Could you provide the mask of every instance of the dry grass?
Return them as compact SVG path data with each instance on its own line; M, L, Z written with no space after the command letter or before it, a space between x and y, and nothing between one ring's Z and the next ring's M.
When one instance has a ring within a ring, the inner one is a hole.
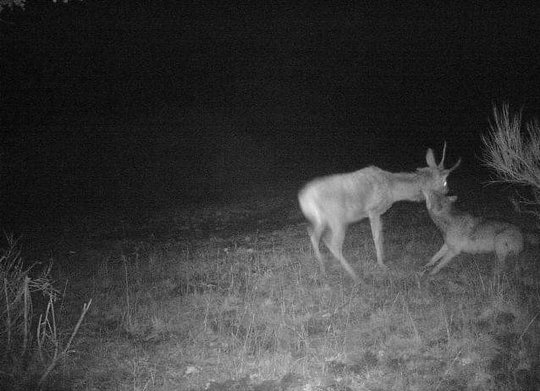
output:
M63 302L51 276L51 265L42 269L39 264L35 263L28 266L24 263L18 241L12 236L7 235L4 248L0 249L0 278L2 282L2 322L0 340L2 347L0 379L0 388L5 389L21 389L45 388L50 381L49 376L54 369L70 355L72 345L84 318L91 304L91 300L83 305L82 311L71 333L63 335L60 327L67 325L61 323L58 317L57 304Z
M364 281L355 285L337 263L329 260L328 275L323 279L311 251L306 227L293 201L276 198L255 198L227 206L199 208L189 207L149 216L137 239L128 236L104 240L99 238L99 231L74 241L66 231L64 241L55 250L55 269L59 283L67 280L72 299L64 305L79 312L82 301L93 300L70 356L50 374L51 384L69 389L162 390L454 390L462 389L485 390L533 389L540 384L540 341L538 264L534 248L525 251L500 278L492 276L492 256L461 256L433 279L416 273L442 243L422 204L396 204L384 217L388 273L377 269L368 221L350 227L344 252ZM153 228L170 226L170 231L154 234ZM137 229L124 221L124 232Z

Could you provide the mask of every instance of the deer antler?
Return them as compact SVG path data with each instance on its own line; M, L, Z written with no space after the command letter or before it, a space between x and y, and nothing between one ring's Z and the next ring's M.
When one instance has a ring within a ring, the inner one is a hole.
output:
M448 169L448 172L451 172L457 168L460 164L462 159L460 158L462 157L460 157L457 162L452 168Z
M446 141L444 142L442 158L439 164L439 168L442 169L444 168L444 163L446 151L446 147L447 145Z

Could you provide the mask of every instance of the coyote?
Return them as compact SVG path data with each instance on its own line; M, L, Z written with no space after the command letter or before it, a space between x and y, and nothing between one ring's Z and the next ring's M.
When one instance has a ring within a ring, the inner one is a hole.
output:
M452 206L457 199L457 196L448 196L435 192L425 192L426 204L430 217L443 234L445 242L441 248L423 268L426 269L438 263L431 271L431 275L436 274L455 257L462 252L473 254L495 252L498 262L496 270L502 270L506 257L511 254L519 254L524 248L524 237L520 229L516 226L506 222L472 216L471 214L459 211Z
M420 168L415 172L409 173L391 173L374 166L370 166L354 172L327 176L313 180L305 185L298 195L300 207L307 220L311 223L310 234L311 243L323 274L325 273L324 263L319 250L319 243L322 235L328 228L329 234L322 239L330 251L341 263L344 268L354 280L358 281L358 277L342 254L342 248L347 226L351 223L357 222L365 218L369 218L376 251L377 261L380 266L385 268L383 261L383 243L381 215L389 209L394 202L405 200L420 202L424 200L423 190L434 190L444 193L448 193L447 182L447 176L460 165L461 159L450 169L444 169L444 163L446 148L446 142L443 149L443 156L438 166L435 162L433 151L428 149L426 155L428 167Z

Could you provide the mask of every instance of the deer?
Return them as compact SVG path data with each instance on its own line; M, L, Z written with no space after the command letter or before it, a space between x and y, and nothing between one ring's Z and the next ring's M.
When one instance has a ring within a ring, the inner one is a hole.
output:
M419 168L414 172L389 172L374 166L369 166L353 172L332 175L316 178L308 182L298 193L298 199L301 211L311 225L308 230L315 256L319 262L321 273L325 275L326 271L319 247L321 237L333 256L338 259L345 270L357 283L359 280L357 275L343 255L342 249L348 225L369 218L372 235L375 246L377 262L381 269L385 270L383 246L383 228L381 216L397 201L407 201L420 202L425 201L425 193L431 191L448 194L447 176L461 164L461 157L452 168L445 169L446 142L445 142L440 163L436 164L433 150L429 148L426 154L427 167Z

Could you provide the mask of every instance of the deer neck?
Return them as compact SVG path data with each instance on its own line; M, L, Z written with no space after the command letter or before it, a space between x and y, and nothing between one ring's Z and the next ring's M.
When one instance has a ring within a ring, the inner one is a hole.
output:
M421 190L423 177L416 173L391 173L390 178L391 188L393 201L420 201L425 200Z

